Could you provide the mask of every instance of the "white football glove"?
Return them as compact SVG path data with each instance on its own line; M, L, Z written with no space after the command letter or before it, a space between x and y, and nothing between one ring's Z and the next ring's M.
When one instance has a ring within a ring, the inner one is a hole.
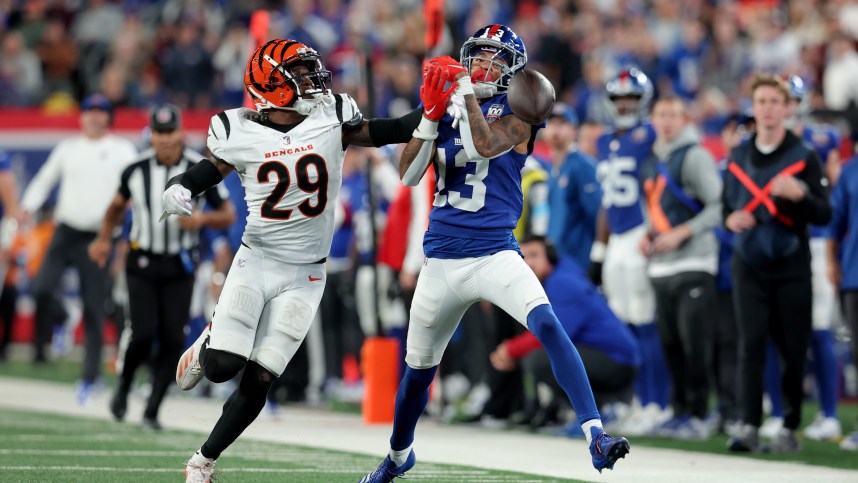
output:
M191 192L186 188L178 184L174 184L166 189L162 196L162 202L164 211L159 221L163 221L171 215L175 215L187 217L191 216L192 211L192 207L190 203L191 198Z
M447 114L453 117L452 126L455 129L458 125L461 119L465 116L466 110L465 102L463 96L455 92L450 98L447 107Z

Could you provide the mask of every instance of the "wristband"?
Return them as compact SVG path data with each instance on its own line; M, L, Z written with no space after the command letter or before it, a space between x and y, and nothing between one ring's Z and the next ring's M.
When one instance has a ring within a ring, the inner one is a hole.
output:
M597 263L602 263L605 258L607 245L603 242L599 241L595 241L591 247L590 258L591 261Z
M428 119L423 115L418 126L413 132L412 137L426 141L434 141L438 136L438 121L433 121Z

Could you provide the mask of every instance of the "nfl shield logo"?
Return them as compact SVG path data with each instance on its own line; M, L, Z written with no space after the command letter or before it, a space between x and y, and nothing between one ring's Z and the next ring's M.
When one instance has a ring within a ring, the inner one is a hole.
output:
M282 139L282 144L284 145L288 145L291 143L290 136L288 135L284 135Z

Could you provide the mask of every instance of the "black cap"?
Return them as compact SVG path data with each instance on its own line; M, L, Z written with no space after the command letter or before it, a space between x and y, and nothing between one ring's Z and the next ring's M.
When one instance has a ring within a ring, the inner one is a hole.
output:
M179 128L181 124L181 115L180 110L177 106L168 103L158 106L152 113L150 117L150 126L153 131L160 131L164 132L169 131L173 131Z

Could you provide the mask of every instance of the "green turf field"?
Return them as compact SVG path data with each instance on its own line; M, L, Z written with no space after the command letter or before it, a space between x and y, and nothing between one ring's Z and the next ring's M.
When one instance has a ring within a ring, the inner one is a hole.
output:
M84 482L91 483L124 481L149 482L182 482L185 461L202 440L202 435L179 431L145 432L137 426L107 421L28 412L4 410L0 414L0 482ZM220 458L217 479L219 483L272 481L305 482L354 482L380 462L376 457L288 445L239 440ZM522 474L456 466L422 463L409 473L409 481L456 482L529 482L569 481Z
M786 455L740 454L736 456L778 461L788 461L846 469L858 469L858 460L853 453L844 452L833 442L820 442L804 440L802 451L797 455ZM79 376L80 364L72 362L59 362L36 366L22 361L0 362L0 376L20 377L71 383ZM661 438L631 437L632 446L639 445L729 455L725 448L727 436L715 436L705 441L680 441ZM168 442L148 449L162 452L176 447L168 444L170 439L188 442L180 445L174 458L179 466L187 457L188 449L200 444L199 437L175 432L167 432ZM858 416L858 404L840 404L838 411L845 432L851 431ZM352 474L341 479L331 477L328 481L349 481L352 476L357 477L361 471L376 465L377 461L372 458L343 454L344 461L361 461ZM252 478L238 469L238 465L224 462L224 473L221 481L240 481L263 480L267 477ZM473 480L464 480L462 475L450 479L436 480L432 475L432 481L501 481L509 476L498 473L476 475ZM240 439L235 451L244 458L241 465L251 468L264 468L264 461L259 464L244 455L252 454L254 450L245 450ZM803 409L803 425L810 424L818 410L818 405L806 402ZM329 452L283 446L283 454L293 454L296 450L316 454L322 459ZM119 428L125 430L126 426L111 423L89 422L89 426L96 425L103 428ZM428 478L433 470L420 465L420 471L414 471L415 475ZM352 411L355 407L345 404L334 404L332 410ZM3 467L13 465L6 454L0 451L0 461ZM164 466L157 471L169 471L169 457L161 456ZM0 437L4 438L7 419L0 419ZM296 458L285 457L274 466L281 467ZM155 472L139 481L148 481L160 473ZM19 480L15 477L13 481L46 481L40 478ZM135 428L126 428L132 434L141 435ZM4 470L0 469L0 481L5 481ZM94 466L111 466L102 460ZM312 481L314 479L300 480L289 477L288 481ZM101 446L87 449L110 449ZM94 481L86 478L73 481ZM109 375L107 385L113 385ZM517 481L518 476L505 481ZM152 440L160 441L160 434ZM321 461L313 457L307 457L313 461ZM2 448L9 448L4 442ZM251 449L254 443L247 443ZM247 472L262 471L253 469Z

